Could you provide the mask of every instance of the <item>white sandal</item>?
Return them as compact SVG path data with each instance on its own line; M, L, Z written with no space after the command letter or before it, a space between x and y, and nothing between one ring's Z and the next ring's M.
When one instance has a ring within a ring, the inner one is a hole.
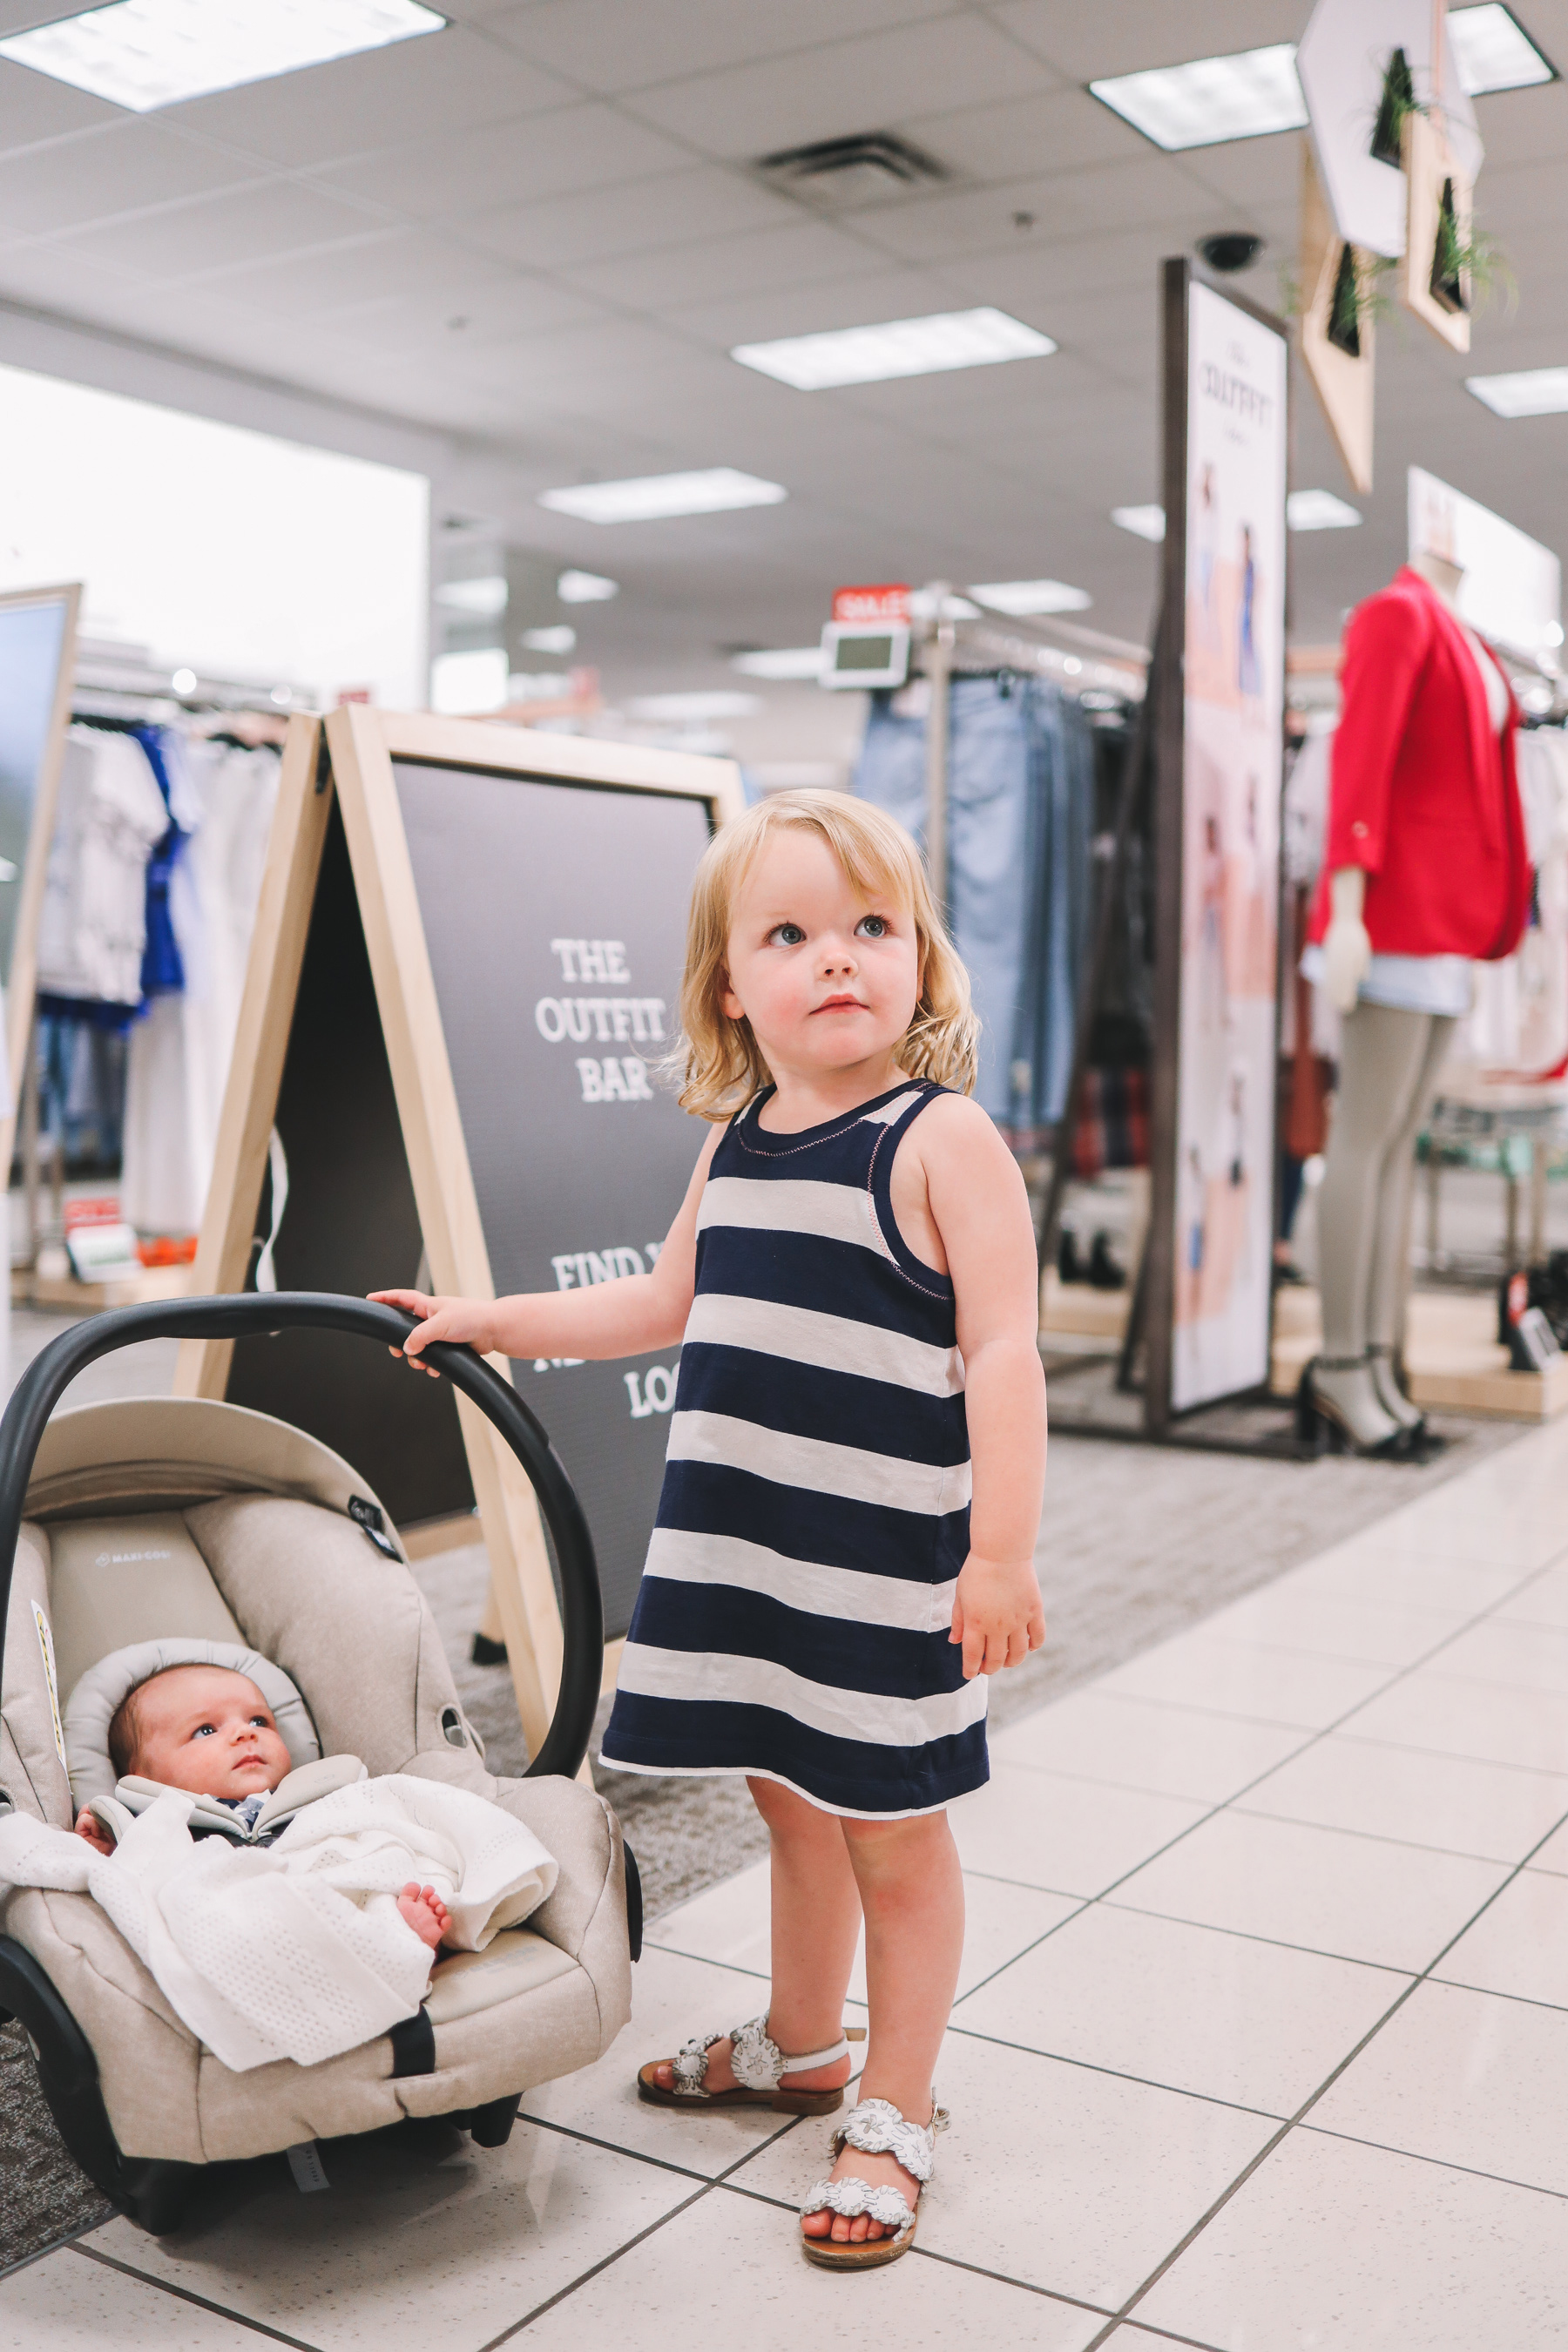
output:
M887 2183L873 2187L860 2178L847 2176L836 2181L824 2179L814 2185L800 2207L801 2218L825 2210L851 2219L864 2213L895 2235L852 2244L803 2236L802 2246L808 2260L822 2266L847 2270L883 2265L901 2257L914 2242L919 2215L898 2188ZM835 2160L847 2145L865 2153L889 2153L903 2170L923 2187L934 2173L934 2137L950 2125L949 2112L934 2104L931 2123L923 2127L905 2117L890 2102L878 2098L863 2099L831 2134L830 2147Z
M637 2072L637 2092L642 2100L666 2106L763 2106L800 2115L821 2116L836 2112L843 2103L843 2088L786 2090L784 2076L825 2067L849 2054L849 2043L865 2040L864 2026L847 2027L833 2047L787 2056L769 2036L765 2014L724 2033L717 2032L689 2040L672 2060L649 2062ZM712 2092L705 2087L709 2049L725 2038L731 2042L731 2064L737 2082L732 2089ZM660 2064L669 2064L674 2076L673 2086L666 2087L654 2079Z

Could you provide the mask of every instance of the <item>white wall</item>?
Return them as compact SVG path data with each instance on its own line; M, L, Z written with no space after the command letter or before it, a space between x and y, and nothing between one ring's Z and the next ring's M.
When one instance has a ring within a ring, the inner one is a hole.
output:
M14 366L0 365L0 446L8 453L0 510L0 587L80 579L86 584L82 629L147 645L157 661L220 676L303 686L330 701L340 688L370 687L378 703L416 709L426 704L430 484L425 475Z

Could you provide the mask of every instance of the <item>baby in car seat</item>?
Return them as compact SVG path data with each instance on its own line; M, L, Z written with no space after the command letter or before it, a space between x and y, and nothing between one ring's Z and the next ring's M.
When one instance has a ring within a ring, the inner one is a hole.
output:
M119 1778L131 1776L215 1801L237 1813L246 1831L253 1831L268 1797L294 1769L289 1751L260 1689L247 1675L219 1665L192 1664L170 1666L135 1685L118 1707L109 1727L110 1757ZM447 1907L434 1887L410 1881L395 1898L400 1916L427 1947L437 1950L451 1927ZM83 1805L75 1822L76 1832L101 1855L112 1855L115 1847L90 1805Z

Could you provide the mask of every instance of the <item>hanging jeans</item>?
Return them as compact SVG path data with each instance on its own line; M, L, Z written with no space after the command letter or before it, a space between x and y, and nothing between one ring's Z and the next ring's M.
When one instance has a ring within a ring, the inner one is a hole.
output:
M1089 829L1093 782L1092 750L1081 715L1047 683L1014 677L959 677L951 684L948 802L949 918L954 943L968 971L982 1030L975 1097L999 1124L1012 1129L1037 1126L1059 1116L1071 1058L1075 1002L1088 885ZM853 790L899 820L923 846L926 809L924 719L900 713L891 696L875 696Z

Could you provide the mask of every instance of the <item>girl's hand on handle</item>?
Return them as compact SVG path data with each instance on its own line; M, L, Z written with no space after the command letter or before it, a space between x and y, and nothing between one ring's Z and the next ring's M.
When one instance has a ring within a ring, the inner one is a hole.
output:
M482 1355L495 1351L494 1308L490 1302L458 1297L433 1297L416 1290L397 1289L369 1294L374 1302L386 1304L422 1319L401 1348L391 1348L388 1352L403 1358L412 1369L439 1379L437 1370L420 1360L422 1349L434 1343L468 1344Z
M1031 1651L1044 1645L1046 1629L1042 1600L1032 1558L1016 1560L992 1559L972 1550L957 1580L949 1641L963 1647L963 1672L966 1680L1022 1663Z

